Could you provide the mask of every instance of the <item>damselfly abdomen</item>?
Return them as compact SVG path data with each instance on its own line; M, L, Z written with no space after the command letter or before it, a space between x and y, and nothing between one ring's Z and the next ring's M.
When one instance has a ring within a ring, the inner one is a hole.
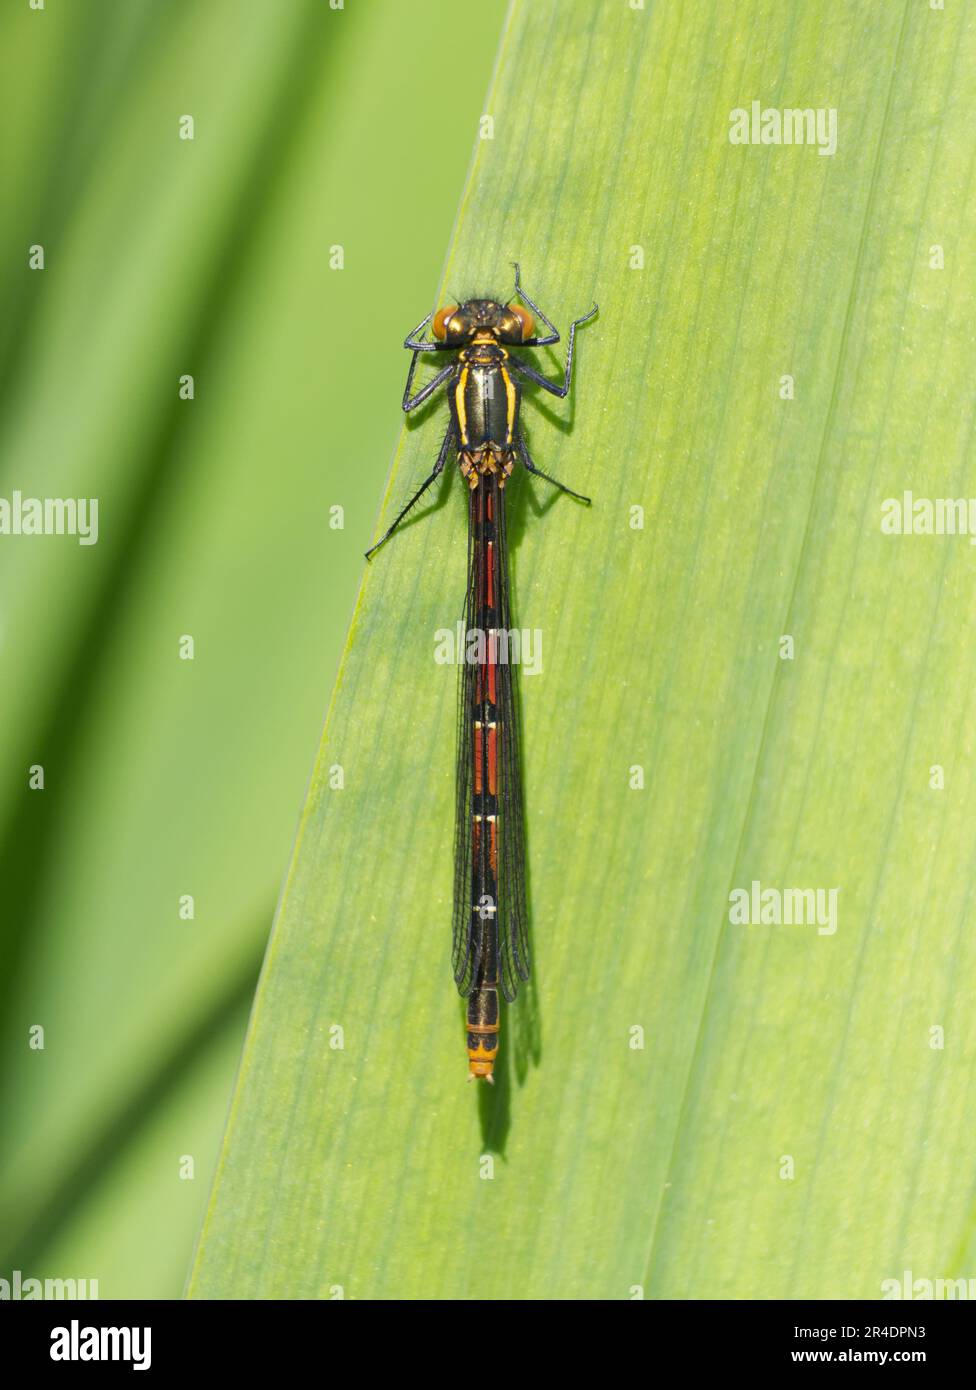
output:
M459 698L453 932L453 968L458 990L468 999L466 1026L470 1076L492 1081L499 1036L498 989L511 1002L529 973L523 810L519 747L517 674L513 656L504 488L517 462L579 501L590 502L535 467L520 425L521 379L563 398L569 393L576 328L597 313L597 306L571 324L564 378L553 383L508 348L545 346L559 342L559 332L521 287L517 264L514 292L527 306L478 297L427 315L404 341L412 356L402 403L405 412L422 404L443 384L448 388L450 422L434 468L366 557L386 541L454 455L469 486L468 576ZM448 350L457 355L425 385L410 395L419 354ZM536 338L531 309L548 332ZM432 319L433 341L420 336Z

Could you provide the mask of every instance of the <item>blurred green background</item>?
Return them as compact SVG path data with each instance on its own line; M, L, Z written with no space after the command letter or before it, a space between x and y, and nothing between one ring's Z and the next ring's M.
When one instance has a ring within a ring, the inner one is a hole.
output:
M7 127L1 149L0 496L98 497L100 540L87 548L71 537L0 537L0 855L2 922L0 1275L98 1279L101 1297L179 1296L209 1186L258 968L399 425L403 334L431 305L504 19L504 5L460 6L445 0L349 0L341 10L322 0L49 0L36 12L23 0L0 15L0 81ZM28 789L28 768L44 765L44 791ZM44 246L44 270L27 267L33 245ZM44 1050L27 1045L32 1026L45 1028ZM182 375L193 375L194 399L179 398ZM194 660L180 659L182 636L193 636ZM193 920L180 918L181 896L194 897ZM178 138L188 114L195 138ZM340 245L345 268L329 266Z

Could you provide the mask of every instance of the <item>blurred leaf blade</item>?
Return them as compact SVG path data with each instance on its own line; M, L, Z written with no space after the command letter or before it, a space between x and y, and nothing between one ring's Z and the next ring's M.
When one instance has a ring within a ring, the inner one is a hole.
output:
M389 133L431 61L449 57L465 33L495 35L497 16L464 17L438 0L404 8L388 0L342 13L308 0L241 5L106 0L97 6L4 12L0 53L14 138L3 152L13 184L0 221L12 356L0 390L0 492L99 498L99 544L83 548L71 537L0 537L0 874L3 880L3 1111L16 1118L0 1134L0 1230L6 1267L100 1276L102 1297L178 1295L215 1155L211 1134L226 1114L241 996L251 992L343 637L389 448L384 425L363 416L377 383L397 389L399 362L364 377L357 364L373 333L391 333L413 300L402 274L418 264L432 277L443 256L429 232L447 217L470 153L467 134L448 133L420 182L426 199L392 247L377 212L377 189L357 177L366 157L386 198L403 200L408 178ZM131 1226L140 1202L160 1243L139 1248ZM341 275L329 266L329 247L347 237L357 250ZM323 343L322 323L343 325L349 356ZM27 245L46 244L44 274L26 270ZM195 1181L179 1182L176 1159L187 1151L197 1160ZM26 768L45 765L44 794L28 790ZM180 115L195 113L195 141L178 139ZM180 375L195 375L194 401L178 398ZM28 1048L29 1028L45 1025L44 1052ZM181 635L195 637L194 661L180 660ZM196 900L193 920L179 916L185 894ZM329 526L337 504L346 512L344 530ZM115 1190L119 1230L107 1226ZM479 98L461 99L470 124Z

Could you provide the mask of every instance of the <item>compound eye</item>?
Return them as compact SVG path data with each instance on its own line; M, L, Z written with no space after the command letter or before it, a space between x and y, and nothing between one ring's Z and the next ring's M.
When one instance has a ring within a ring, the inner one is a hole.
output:
M510 306L510 311L517 319L521 326L521 338L523 342L532 337L534 329L534 321L532 316L526 309L519 305Z
M435 338L442 341L445 339L447 331L447 323L457 310L458 305L452 305L440 309L435 314L432 325L432 332Z

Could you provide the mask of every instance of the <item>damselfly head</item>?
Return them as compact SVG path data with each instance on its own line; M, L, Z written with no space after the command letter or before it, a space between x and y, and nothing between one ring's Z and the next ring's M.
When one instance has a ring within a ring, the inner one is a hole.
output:
M432 321L432 331L435 338L449 346L464 346L480 334L501 343L517 345L531 339L534 327L532 315L520 305L506 305L490 299L471 299L460 305L447 306L437 311Z

